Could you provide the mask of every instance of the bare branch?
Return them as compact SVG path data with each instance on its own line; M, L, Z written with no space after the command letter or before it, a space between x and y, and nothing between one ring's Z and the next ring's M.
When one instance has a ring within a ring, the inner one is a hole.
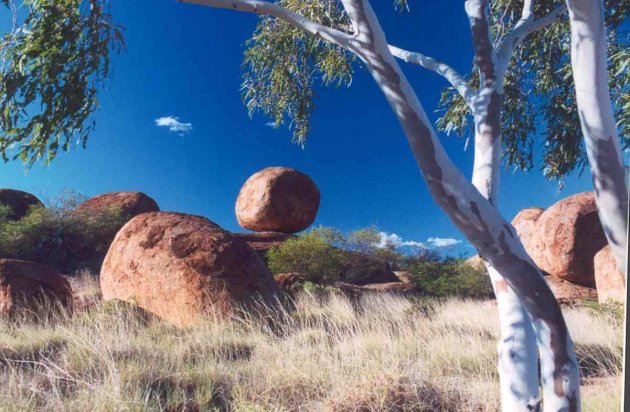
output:
M467 103L470 103L473 98L476 94L476 92L460 74L450 66L433 58L417 52L412 52L401 49L395 46L389 45L390 52L396 57L408 63L417 65L434 72L442 76L454 87Z
M216 8L223 8L232 10L273 16L284 21L313 35L348 49L349 43L353 36L335 29L320 24L306 18L286 8L270 2L261 0L177 0L184 3L193 4Z

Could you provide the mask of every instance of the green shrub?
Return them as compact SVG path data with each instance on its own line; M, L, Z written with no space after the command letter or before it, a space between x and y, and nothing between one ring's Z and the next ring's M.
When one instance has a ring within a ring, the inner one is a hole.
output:
M267 255L268 266L272 273L297 272L304 274L310 282L327 284L335 282L341 278L343 267L340 250L334 247L321 231L315 230L301 236L289 239L279 247L271 248Z
M482 270L473 267L467 264L461 259L456 259L449 258L445 259L439 259L416 262L411 264L406 268L411 274L415 282L426 294L438 297L456 296L470 298L487 298L493 295L492 285L488 275Z
M82 199L75 195L62 197L47 208L39 207L34 208L20 221L11 221L2 218L3 214L0 209L0 257L27 260L42 263L59 271L70 273L82 268L87 268L98 272L103 259L115 235L125 222L119 211L114 209L95 214L81 215L73 213L74 208Z

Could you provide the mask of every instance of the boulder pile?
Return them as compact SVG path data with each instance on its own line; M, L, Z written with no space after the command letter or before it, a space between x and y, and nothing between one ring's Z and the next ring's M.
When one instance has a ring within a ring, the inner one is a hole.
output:
M559 299L566 301L572 296L578 299L598 296L600 302L610 299L623 300L625 295L622 278L616 268L608 247L605 235L597 213L594 194L590 192L582 192L558 201L546 210L538 208L527 208L518 213L512 222L526 250L540 269L548 274L547 280ZM597 293L593 288L597 285Z

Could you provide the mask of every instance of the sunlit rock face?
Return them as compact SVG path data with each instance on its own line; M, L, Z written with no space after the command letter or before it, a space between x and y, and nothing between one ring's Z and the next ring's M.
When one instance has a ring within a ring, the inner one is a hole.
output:
M297 233L309 227L315 219L320 205L320 192L312 179L303 173L290 168L282 167L270 167L254 174L247 180L241 189L237 199L235 211L239 223L242 227L257 232L268 232Z

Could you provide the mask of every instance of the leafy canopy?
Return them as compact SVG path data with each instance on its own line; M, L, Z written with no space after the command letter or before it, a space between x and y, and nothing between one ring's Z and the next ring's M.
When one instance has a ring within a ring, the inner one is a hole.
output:
M39 160L50 162L60 150L68 151L75 143L84 146L96 124L90 118L98 106L97 94L100 83L108 76L110 69L110 52L120 51L124 46L121 27L113 24L106 0L24 0L18 6L9 0L1 0L3 5L12 8L15 23L13 31L0 38L0 154L5 162L18 158L30 166ZM20 9L26 9L27 13L22 22Z
M502 129L505 165L528 171L535 166L534 153L538 152L536 136L542 136L542 172L550 179L561 179L576 169L581 171L587 163L576 103L570 58L570 27L567 13L562 18L545 29L532 33L516 49L506 76ZM606 22L608 33L609 79L610 88L623 150L630 147L630 56L628 28L628 15L630 11L630 0L605 0ZM438 122L438 129L464 138L472 134L472 117L467 105L454 89L449 87L443 92L440 104L443 115ZM520 18L523 4L523 0L493 0L491 4L491 29L497 45ZM565 0L536 1L534 12L536 19L544 17ZM474 68L468 76L472 85L478 86L478 71Z

